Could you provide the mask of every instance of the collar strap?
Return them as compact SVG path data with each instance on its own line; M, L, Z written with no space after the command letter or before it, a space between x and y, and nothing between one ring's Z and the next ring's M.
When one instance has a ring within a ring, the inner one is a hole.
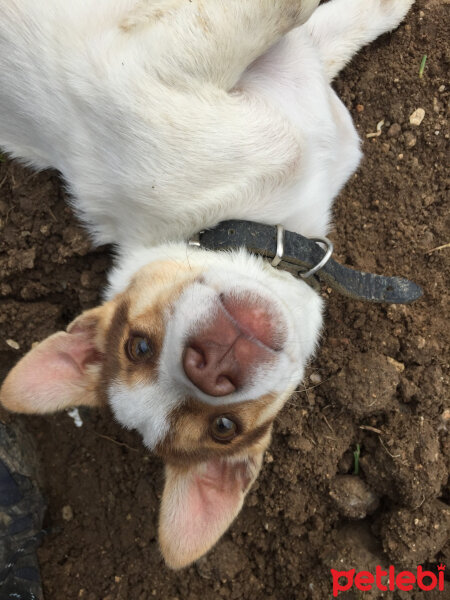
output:
M284 230L281 225L275 226L240 220L230 220L219 223L215 228L202 231L190 240L189 244L211 250L224 250L245 247L248 251L272 260L272 265L290 271L294 276L301 277L312 285L317 284L316 278L320 282L346 296L362 301L409 304L422 296L423 292L419 286L409 280L398 277L387 277L358 271L340 264L331 258L333 247L331 242L326 238L309 239L299 234ZM325 244L327 249L322 249L317 242Z

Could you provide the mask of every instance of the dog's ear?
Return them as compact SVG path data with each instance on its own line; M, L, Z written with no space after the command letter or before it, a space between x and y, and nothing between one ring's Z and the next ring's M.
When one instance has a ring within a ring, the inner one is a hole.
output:
M224 533L241 510L245 496L259 473L266 444L263 449L259 449L256 454L242 458L214 458L207 462L186 467L166 465L166 481L161 505L159 527L159 542L163 556L168 566L174 569L183 568L199 558L209 550Z
M107 303L99 307L85 312L71 323L65 332L61 331L54 334L40 343L25 355L7 376L0 390L0 403L8 410L25 413L45 413L52 412L76 405L98 405L97 387L100 375L106 329L112 316L113 308L112 303Z

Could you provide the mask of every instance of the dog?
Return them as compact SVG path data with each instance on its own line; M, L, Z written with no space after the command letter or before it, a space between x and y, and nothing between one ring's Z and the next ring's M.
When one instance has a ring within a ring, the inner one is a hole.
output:
M34 348L11 370L0 391L1 403L10 410L25 413L47 413L79 405L96 406L108 403L120 424L139 431L147 447L164 459L166 478L160 513L159 536L162 554L170 568L183 568L207 552L232 523L259 471L275 417L300 382L320 336L323 306L321 296L305 282L244 250L214 252L188 245L191 235L231 218L284 226L307 237L325 236L329 228L331 203L358 166L361 157L360 142L349 113L329 84L360 47L398 26L415 0L333 0L318 7L319 0L99 0L92 2L9 0L3 3L0 24L0 147L35 169L58 168L71 196L73 207L96 244L114 244L118 255L103 304L76 317L65 332L57 332Z

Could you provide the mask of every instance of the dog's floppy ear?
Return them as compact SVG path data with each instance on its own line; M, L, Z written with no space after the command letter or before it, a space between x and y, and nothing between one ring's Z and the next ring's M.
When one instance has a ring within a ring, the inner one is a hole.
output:
M105 332L113 311L112 303L108 303L83 313L69 325L66 332L60 331L47 338L26 354L7 376L0 390L0 403L8 410L25 413L45 413L52 412L76 405L97 405L98 400L96 391L100 373Z
M166 465L166 481L161 506L159 528L159 542L163 556L168 566L174 569L183 568L199 558L213 546L227 529L240 511L245 497L261 468L263 449L252 455L242 458L214 458L207 462L186 467Z

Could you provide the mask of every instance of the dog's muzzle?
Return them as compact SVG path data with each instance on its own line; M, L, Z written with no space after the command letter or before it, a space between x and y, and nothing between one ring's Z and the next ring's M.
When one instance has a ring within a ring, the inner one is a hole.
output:
M289 271L295 276L303 279L312 286L317 287L322 283L344 295L357 300L401 304L411 303L423 295L423 289L413 282L399 277L388 277L359 271L342 265L331 258L333 247L331 241L326 238L309 239L299 234L287 231L281 225L275 226L241 220L230 220L219 223L215 228L204 230L189 240L190 245L210 250L226 250L244 247L250 252L271 260L273 266ZM325 250L319 244L326 245Z

